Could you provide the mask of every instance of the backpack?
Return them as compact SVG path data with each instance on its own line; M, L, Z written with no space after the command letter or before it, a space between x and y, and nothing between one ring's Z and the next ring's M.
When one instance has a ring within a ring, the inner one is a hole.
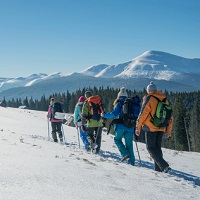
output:
M58 112L63 113L63 109L61 103L57 102L56 102L52 105L51 114L51 119L57 119L55 117L55 113Z
M101 118L101 114L100 116L101 112L102 114L103 108L101 100L101 97L97 95L98 96L92 96L87 99L87 101L90 107L90 116L89 114L88 119L93 119L99 121Z
M140 104L141 101L139 97L137 96L130 98L126 98L123 103L122 105L123 117L122 115L123 123L124 125L129 128L134 127L134 129L136 125L136 121L140 112L141 107Z
M165 97L162 101L158 98L152 95L150 96L153 96L158 102L155 114L156 115L152 116L151 121L154 125L154 126L159 127L167 127L169 125L172 114L172 109L171 105L166 104L166 99Z
M121 106L123 114L119 117L121 118L116 118L111 121L109 127L108 125L108 129L107 133L108 135L111 129L111 126L115 124L124 124L126 127L131 128L135 128L136 124L136 121L140 112L141 106L140 107L141 99L137 96L131 98L127 98L123 101L119 101L117 102L122 102L122 104Z

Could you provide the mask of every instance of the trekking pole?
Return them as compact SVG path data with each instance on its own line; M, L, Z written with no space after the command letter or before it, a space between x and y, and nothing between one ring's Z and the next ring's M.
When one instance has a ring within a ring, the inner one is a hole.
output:
M137 142L135 141L136 146L137 150L140 163L141 165L141 161L139 152Z
M49 123L49 118L47 117L48 130L48 141L50 141L50 136Z
M63 124L62 126L62 132L63 140L64 144L66 144L66 140L64 131Z
M79 150L80 148L80 140L78 128L77 126L77 132L78 138Z

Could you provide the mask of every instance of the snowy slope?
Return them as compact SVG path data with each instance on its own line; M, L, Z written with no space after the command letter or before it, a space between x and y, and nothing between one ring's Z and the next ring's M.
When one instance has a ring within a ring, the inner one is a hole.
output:
M75 128L63 125L65 136L69 145L64 145L58 144L48 141L46 112L0 107L0 150L1 154L0 159L0 200L67 200L86 200L90 199L101 200L128 200L132 199L149 200L171 199L176 200L198 200L200 191L200 167L199 169L200 157L198 153L181 152L163 149L165 159L168 161L173 169L171 174L158 173L153 171L153 164L151 160L144 144L138 143L139 152L142 161L140 165L138 158L138 153L134 142L134 150L136 158L136 166L132 166L125 163L119 163L120 155L113 141L113 136L103 133L102 142L102 150L99 155L94 155L84 151L82 143L79 150L77 133Z
M88 76L94 76L94 77L100 72L109 66L105 64L100 64L98 65L91 66L87 68L86 69L81 71L81 72L79 73L84 74Z
M117 75L117 77L137 77L143 78L148 77L153 79L164 80L171 80L179 82L178 80L182 81L183 80L187 79L187 82L191 80L191 76L194 76L195 73L199 73L197 74L200 75L200 59L189 59L163 52L155 51L148 51L133 60L122 73ZM185 76L187 73L188 77ZM200 76L198 76L197 81L199 77Z

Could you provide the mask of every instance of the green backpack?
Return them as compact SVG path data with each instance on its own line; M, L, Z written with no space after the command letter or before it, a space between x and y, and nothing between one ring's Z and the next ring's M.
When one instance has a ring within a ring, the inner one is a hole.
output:
M150 96L153 96L156 100L157 98L158 103L155 114L156 115L152 116L151 121L154 125L154 126L162 128L160 127L167 127L169 125L172 114L172 109L171 105L167 105L166 103L166 99L165 97L162 101L158 98L152 95Z

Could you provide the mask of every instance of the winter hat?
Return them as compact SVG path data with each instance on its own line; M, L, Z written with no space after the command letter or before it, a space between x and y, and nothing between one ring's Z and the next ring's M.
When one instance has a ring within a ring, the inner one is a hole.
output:
M147 92L149 93L150 92L157 91L157 88L155 84L154 85L152 80L149 85L147 87Z
M78 100L78 102L83 102L87 99L83 96L81 96Z
M51 98L50 103L50 105L53 105L54 101L54 98Z
M118 98L122 96L128 97L126 96L128 96L126 91L124 87L122 87L119 92L118 94Z
M86 91L85 94L85 98L88 98L92 96L92 92L90 91Z

